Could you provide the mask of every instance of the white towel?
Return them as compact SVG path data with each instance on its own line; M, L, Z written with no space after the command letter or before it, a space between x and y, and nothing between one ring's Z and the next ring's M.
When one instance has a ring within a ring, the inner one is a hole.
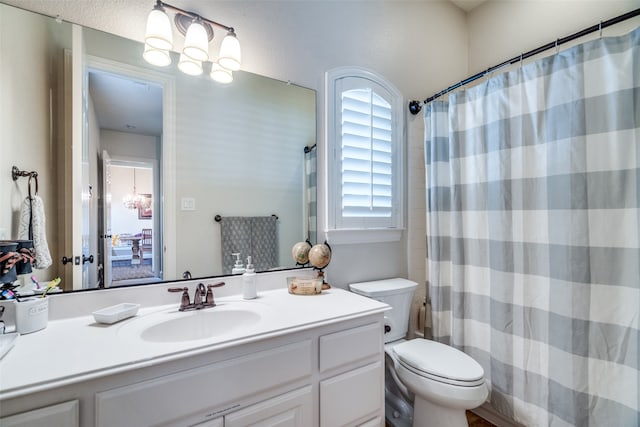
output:
M30 200L28 196L24 201L21 207L18 238L24 240L33 240L35 252L35 262L32 266L37 269L45 269L51 266L52 261L46 236L46 220L43 201L40 196L35 195ZM30 221L31 223L33 237L29 236Z

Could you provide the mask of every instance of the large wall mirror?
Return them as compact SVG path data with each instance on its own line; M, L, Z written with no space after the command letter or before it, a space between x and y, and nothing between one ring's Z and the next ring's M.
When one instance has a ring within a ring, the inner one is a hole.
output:
M38 172L39 195L44 203L52 266L34 272L41 281L60 276L64 290L87 289L231 274L236 258L244 265L251 254L258 272L295 267L290 251L294 243L308 239L315 243L315 183L316 95L313 90L242 71L235 72L232 84L215 83L208 75L189 76L177 71L177 54L172 54L172 66L155 67L142 60L143 44L106 33L64 22L0 3L0 39L13 41L1 44L0 129L2 140L0 199L10 201L0 209L0 239L16 239L20 222L20 207L28 193L26 177L11 181L11 167ZM63 266L62 257L72 260Z

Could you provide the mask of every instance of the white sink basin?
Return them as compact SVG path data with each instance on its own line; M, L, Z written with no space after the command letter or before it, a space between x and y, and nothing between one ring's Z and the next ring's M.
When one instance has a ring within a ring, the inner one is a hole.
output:
M240 304L227 304L205 309L181 312L173 310L150 314L136 318L121 328L118 333L137 336L142 340L147 342L160 343L182 342L209 339L233 333L243 328L249 328L263 320L263 309L254 305L246 305Z
M209 309L180 313L182 316L167 320L149 327L143 330L140 336L144 341L159 342L173 342L197 340L213 337L229 333L236 329L249 326L256 323L260 320L261 316L255 312L244 310L232 310L216 311L214 307Z

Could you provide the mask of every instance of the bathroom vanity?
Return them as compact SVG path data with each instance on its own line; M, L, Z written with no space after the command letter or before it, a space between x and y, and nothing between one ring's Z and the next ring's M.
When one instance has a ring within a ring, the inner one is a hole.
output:
M383 318L387 305L338 289L332 289L316 296L297 296L280 289L260 293L258 300L244 301L237 295L217 299L217 307L190 312L177 312L178 305L145 307L134 317L111 325L97 324L91 315L52 321L44 331L20 337L16 345L0 362L0 425L5 426L187 426L228 427L252 425L287 426L384 426L384 393Z

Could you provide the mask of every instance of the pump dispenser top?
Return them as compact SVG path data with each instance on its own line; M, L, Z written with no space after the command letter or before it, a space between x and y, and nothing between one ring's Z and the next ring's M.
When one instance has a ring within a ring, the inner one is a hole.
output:
M247 259L247 263L246 272L249 273L255 273L254 265L253 265L251 256L248 256Z
M245 273L245 269L240 259L240 253L232 253L232 255L236 257L235 265L234 266L232 270L232 274L241 274Z

